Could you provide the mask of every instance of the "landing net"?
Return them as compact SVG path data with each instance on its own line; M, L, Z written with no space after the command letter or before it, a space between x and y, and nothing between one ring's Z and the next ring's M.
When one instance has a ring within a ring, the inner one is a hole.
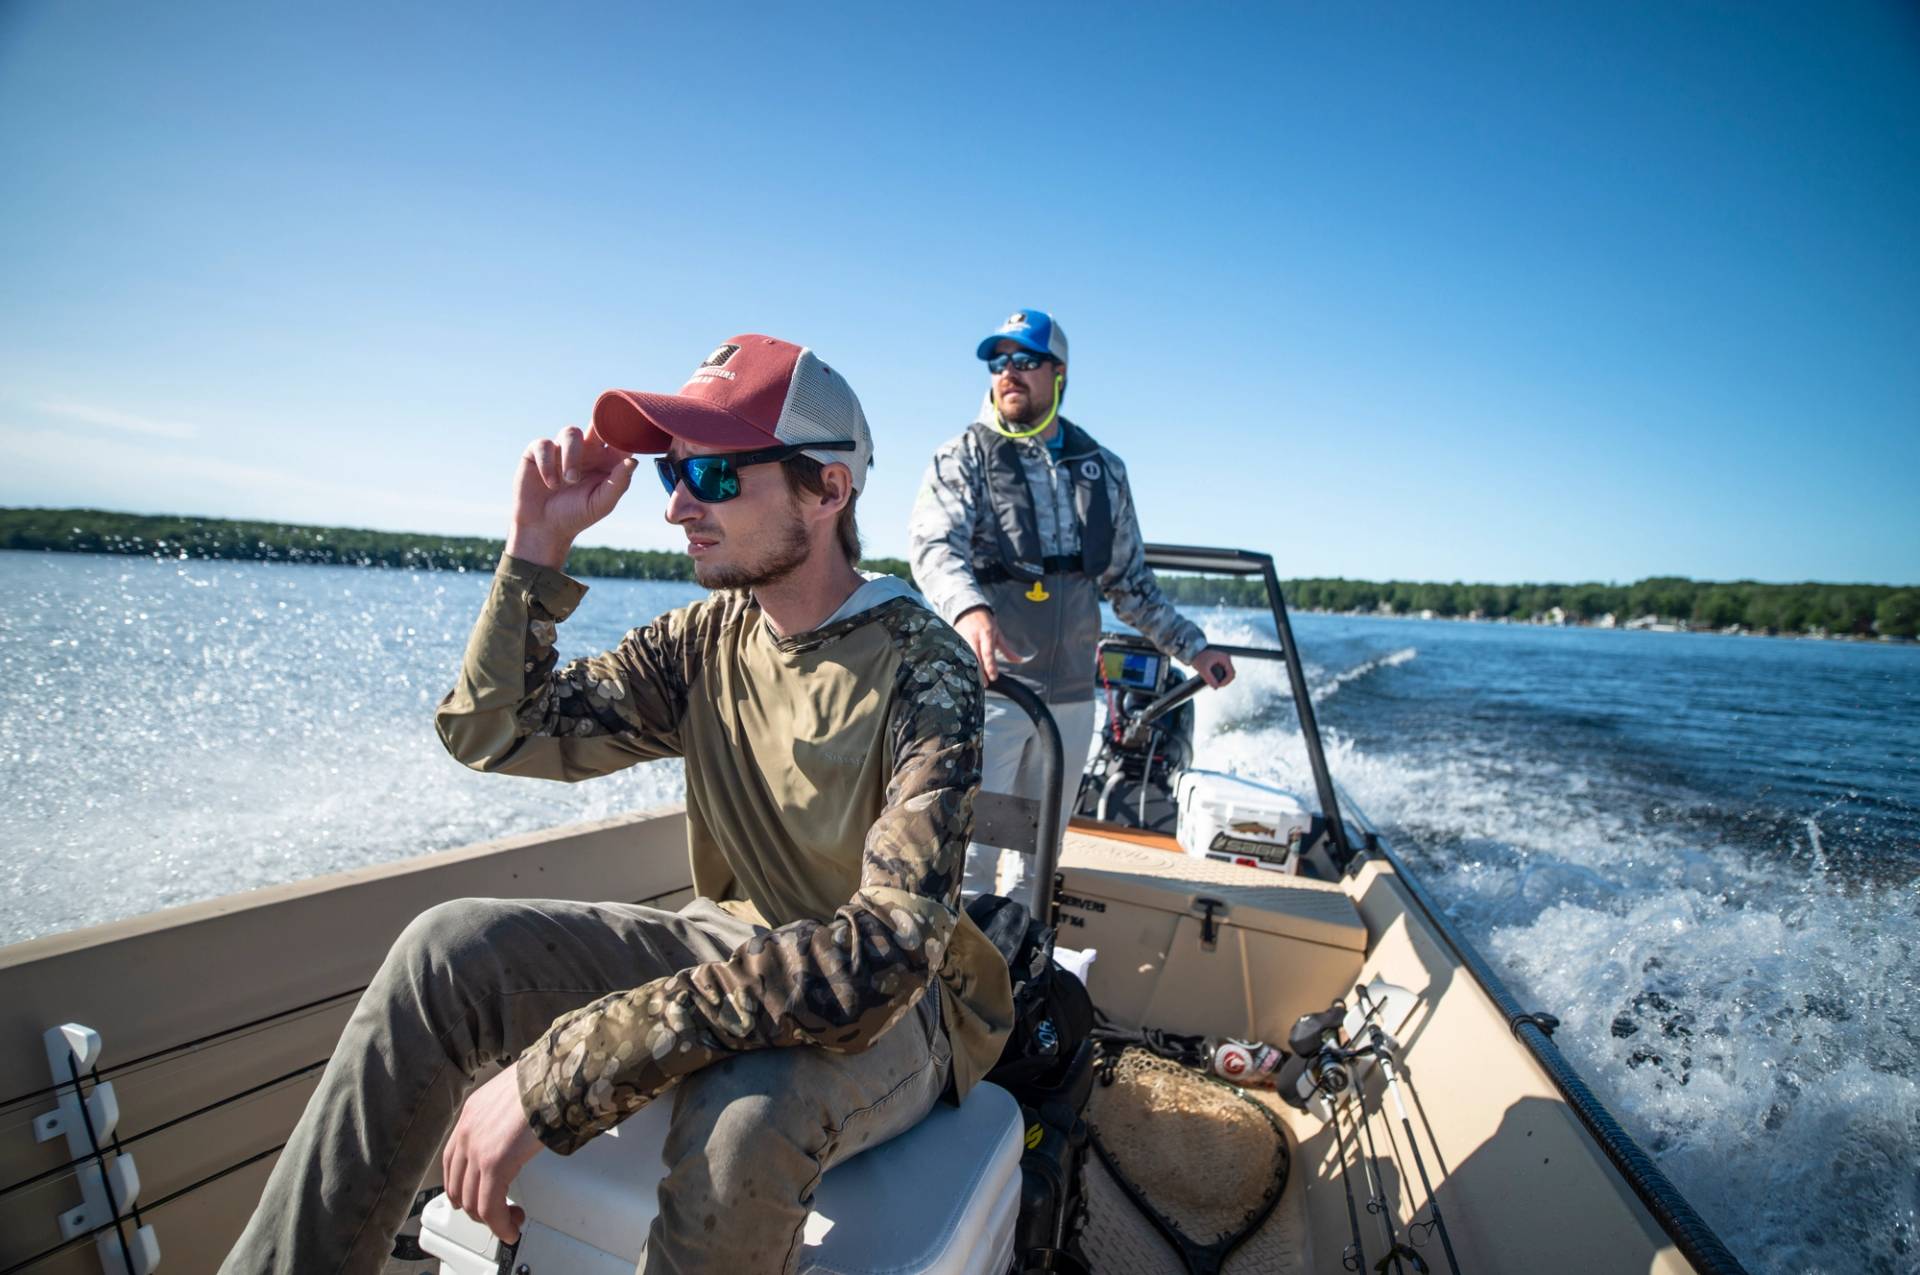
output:
M1086 1113L1097 1154L1117 1184L1198 1275L1219 1271L1227 1256L1266 1221L1284 1190L1290 1161L1286 1135L1270 1110L1239 1090L1203 1073L1132 1046L1107 1061Z

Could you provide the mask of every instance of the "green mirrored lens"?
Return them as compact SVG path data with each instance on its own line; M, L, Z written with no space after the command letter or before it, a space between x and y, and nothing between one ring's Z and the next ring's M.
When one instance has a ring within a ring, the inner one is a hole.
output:
M694 457L684 461L684 471L693 494L701 501L711 503L730 499L739 495L739 478L730 461L724 457Z

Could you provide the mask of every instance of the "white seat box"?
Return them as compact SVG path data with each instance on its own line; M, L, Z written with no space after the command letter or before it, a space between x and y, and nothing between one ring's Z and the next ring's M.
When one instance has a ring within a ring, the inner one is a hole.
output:
M1024 1123L1017 1103L1000 1087L982 1082L958 1108L939 1102L917 1127L838 1165L822 1178L804 1226L800 1271L828 1275L999 1275L1011 1265L1020 1194ZM648 1230L657 1212L656 1187L664 1172L661 1156L670 1117L671 1099L651 1105L568 1157L542 1152L517 1178L509 1195L528 1215L512 1269L526 1268L528 1275L630 1275L643 1260ZM442 1261L442 1275L496 1275L499 1247L483 1225L454 1210L443 1195L430 1202L423 1219L421 1246Z

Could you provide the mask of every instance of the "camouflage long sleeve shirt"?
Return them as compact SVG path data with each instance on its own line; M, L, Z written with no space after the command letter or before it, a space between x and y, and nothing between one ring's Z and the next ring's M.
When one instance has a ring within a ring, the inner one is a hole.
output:
M558 666L555 631L586 591L561 573L509 558L502 562L456 687L436 715L440 734L454 756L477 769L576 781L659 756L685 758L690 851L696 892L773 927L720 962L703 964L594 1002L558 1020L516 1063L522 1101L541 1141L566 1154L699 1069L744 1050L799 1046L858 1052L935 990L954 1046L954 1078L961 1094L996 1060L1012 1015L1008 975L1000 956L958 908L961 873L980 761L982 697L973 658L956 634L912 597L896 597L807 634L776 637L749 593L719 593L631 632L615 650Z

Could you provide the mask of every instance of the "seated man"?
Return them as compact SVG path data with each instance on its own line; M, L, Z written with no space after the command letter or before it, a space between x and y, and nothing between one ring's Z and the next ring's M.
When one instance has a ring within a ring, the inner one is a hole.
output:
M1012 1014L1007 967L958 906L980 756L981 692L971 652L897 580L858 573L854 504L872 453L867 423L851 388L807 349L749 334L716 349L677 396L610 391L597 403L591 428L533 443L521 457L508 546L437 727L451 753L477 769L576 781L654 758L684 757L695 902L677 912L603 902L465 900L430 909L403 933L358 1006L225 1271L378 1271L441 1142L449 1198L510 1242L522 1221L505 1204L509 1183L543 1145L565 1155L677 1086L646 1271L790 1271L814 1185L830 1165L914 1125L944 1092L956 1101L996 1060ZM633 630L615 650L556 668L555 631L585 591L561 572L576 536L614 510L637 466L630 452L665 452L656 465L708 598ZM514 1064L467 1096L475 1075L496 1060Z

